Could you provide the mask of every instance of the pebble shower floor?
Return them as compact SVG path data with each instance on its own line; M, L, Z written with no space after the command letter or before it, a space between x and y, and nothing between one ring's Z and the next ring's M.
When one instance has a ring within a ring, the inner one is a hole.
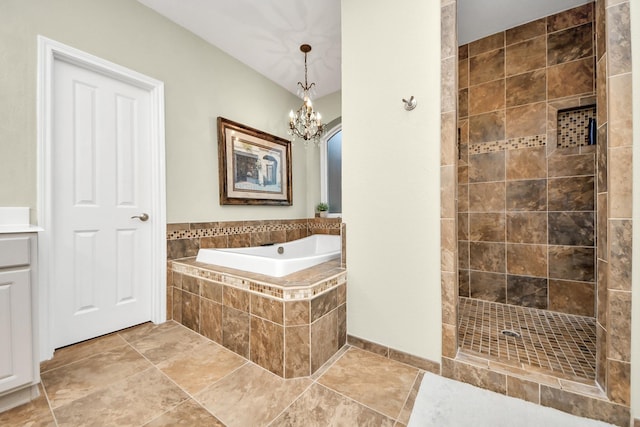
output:
M595 380L596 370L596 327L594 318L567 314L460 297L459 299L458 326L460 348L465 352L502 361L517 362L551 372L555 375L572 379ZM516 332L520 337L514 337L510 332Z

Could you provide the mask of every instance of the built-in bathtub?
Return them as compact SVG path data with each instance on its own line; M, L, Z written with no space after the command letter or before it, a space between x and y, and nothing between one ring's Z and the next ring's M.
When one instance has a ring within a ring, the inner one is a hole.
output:
M282 277L340 257L341 253L341 236L316 234L308 237L281 244L276 244L256 247L215 249L211 248L203 248L199 250L196 260L198 262L262 274L274 277Z
M346 343L346 269L342 266L341 251L342 238L336 235L313 235L311 239L305 238L286 243L254 248L201 251L199 256L170 260L168 281L171 285L171 316L174 320L215 341L232 351L284 378L306 377L312 375ZM275 259L299 270L291 273L262 270L255 272L248 271L250 264L267 257L263 252L276 252ZM232 255L235 260L241 260L241 264L231 264L212 257ZM298 262L297 258L311 258L316 265L308 266ZM293 255L303 249L297 246L307 246L307 256ZM281 246L283 254L277 254Z

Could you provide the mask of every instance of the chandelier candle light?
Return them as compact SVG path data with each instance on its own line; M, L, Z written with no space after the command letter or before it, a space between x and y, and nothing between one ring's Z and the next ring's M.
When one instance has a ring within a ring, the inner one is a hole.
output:
M300 50L304 53L305 73L304 84L298 81L298 85L302 88L303 100L302 106L295 112L292 109L289 114L289 135L291 135L293 140L297 137L304 139L305 143L313 141L317 144L324 130L320 113L313 110L309 92L315 83L308 84L307 75L307 53L311 51L311 46L307 44L300 45Z

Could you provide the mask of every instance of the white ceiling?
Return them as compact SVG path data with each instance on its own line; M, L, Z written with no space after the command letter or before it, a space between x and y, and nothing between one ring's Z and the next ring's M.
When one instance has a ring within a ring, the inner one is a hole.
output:
M298 80L304 82L304 55L299 49L300 45L306 43L313 47L307 57L309 82L316 82L316 98L340 90L341 86L341 41L340 0L137 0L194 33L283 87L295 94Z
M297 94L297 81L304 81L304 56L298 48L303 43L311 44L312 50L307 56L309 82L316 82L316 97L321 97L341 89L341 37L340 0L137 0L192 32L291 92ZM458 0L458 11L459 43L463 44L512 27L589 2L589 0Z
M458 43L462 45L481 38L525 23L588 3L594 0L489 0L458 0Z

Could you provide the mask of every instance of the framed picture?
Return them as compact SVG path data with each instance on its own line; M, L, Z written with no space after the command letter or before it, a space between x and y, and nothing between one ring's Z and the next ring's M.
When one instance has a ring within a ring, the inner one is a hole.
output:
M223 118L219 116L217 120L218 134L220 205L292 205L291 143L286 140Z

